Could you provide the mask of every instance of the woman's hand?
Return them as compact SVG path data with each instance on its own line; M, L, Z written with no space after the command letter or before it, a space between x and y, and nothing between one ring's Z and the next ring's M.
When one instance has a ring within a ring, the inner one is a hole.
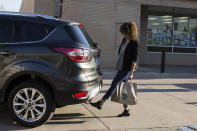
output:
M133 74L130 74L128 80L132 80L133 78Z

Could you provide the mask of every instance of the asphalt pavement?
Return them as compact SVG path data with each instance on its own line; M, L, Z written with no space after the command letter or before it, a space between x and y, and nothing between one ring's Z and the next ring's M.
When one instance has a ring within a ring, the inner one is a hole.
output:
M138 105L130 107L131 113L131 117L118 118L117 115L123 111L122 105L110 101L110 100L105 103L103 110L98 110L92 107L88 104L82 104L67 106L62 108L56 109L54 116L49 122L42 126L35 128L25 128L18 125L9 117L6 108L1 106L0 109L0 131L10 131L8 130L18 131L68 131L66 130L77 131L96 130L101 131L105 130L120 131L193 131L197 130L197 74L187 73L183 72L179 73L166 73L150 72L141 70L135 73L134 82L138 83ZM109 87L112 80L115 74L115 72L111 70L104 70L104 83L103 88L99 94L93 100L93 102L98 100L102 97Z

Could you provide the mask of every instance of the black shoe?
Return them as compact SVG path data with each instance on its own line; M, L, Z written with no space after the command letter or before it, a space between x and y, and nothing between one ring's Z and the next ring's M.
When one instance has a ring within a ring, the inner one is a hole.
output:
M101 110L104 102L100 101L98 101L95 103L90 102L90 106L91 104L92 106L97 108L97 109Z
M119 114L118 117L129 117L130 115L129 110L124 110L123 113Z

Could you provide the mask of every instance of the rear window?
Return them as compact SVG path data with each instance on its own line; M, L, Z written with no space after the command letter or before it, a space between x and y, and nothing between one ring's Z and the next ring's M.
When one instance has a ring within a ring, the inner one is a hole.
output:
M65 26L65 29L69 35L72 39L73 40L79 42L88 46L93 47L94 42L93 41L88 34L84 27L80 27L76 25L77 26Z

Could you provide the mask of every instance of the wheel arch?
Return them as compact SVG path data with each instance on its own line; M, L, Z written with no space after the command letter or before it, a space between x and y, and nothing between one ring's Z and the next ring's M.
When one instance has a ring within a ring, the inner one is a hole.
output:
M3 100L6 104L7 100L7 99L10 93L14 87L16 85L24 81L29 80L39 80L37 81L41 82L47 86L47 87L51 92L53 96L54 102L56 99L55 91L55 87L54 83L45 76L42 74L38 72L32 71L24 71L26 72L21 72L14 75L9 78L4 85L4 93Z

